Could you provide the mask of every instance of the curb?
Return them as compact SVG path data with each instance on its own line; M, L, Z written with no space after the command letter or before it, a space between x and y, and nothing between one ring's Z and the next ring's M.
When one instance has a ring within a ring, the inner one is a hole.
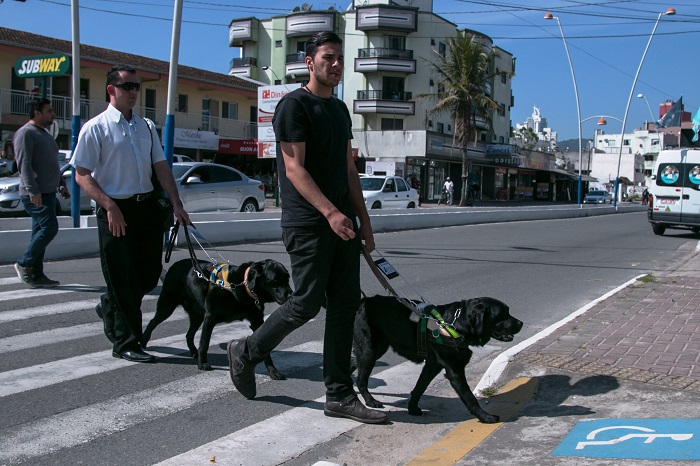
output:
M506 368L509 362L519 353L540 340L548 336L567 323L573 320L586 312L599 303L611 297L634 283L647 274L641 274L605 294L575 311L568 316L544 329L535 335L499 354L494 360L484 374L474 389L476 395L485 389L496 384Z

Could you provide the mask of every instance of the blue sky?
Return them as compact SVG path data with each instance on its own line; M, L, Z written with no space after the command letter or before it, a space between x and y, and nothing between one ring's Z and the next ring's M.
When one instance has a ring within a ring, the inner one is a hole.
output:
M562 39L555 20L546 21L543 17L548 11L559 17L567 39L577 81L582 119L597 115L610 115L622 120L635 74L658 14L670 7L676 8L677 15L662 18L648 52L634 93L627 124L627 132L651 119L647 103L635 95L642 93L646 96L656 120L660 101L678 99L682 94L686 110L694 114L700 105L697 83L700 79L700 62L695 55L700 38L700 0L688 0L677 3L644 0L552 1L509 0L497 1L435 0L434 12L464 28L477 30L490 36L495 44L516 56L516 75L513 80L514 106L512 110L512 124L523 123L537 105L561 140L578 138L577 117L573 83ZM173 0L80 0L80 35L83 43L164 60L169 60L173 10ZM238 56L238 50L227 46L228 25L231 19L253 16L261 18L288 13L295 6L301 5L302 0L184 0L180 64L226 73L231 59ZM5 0L0 6L0 26L71 40L70 0ZM313 2L307 0L317 10L332 6L339 10L347 8L347 2ZM597 118L583 123L583 138L592 137ZM622 124L609 119L606 131L618 134Z

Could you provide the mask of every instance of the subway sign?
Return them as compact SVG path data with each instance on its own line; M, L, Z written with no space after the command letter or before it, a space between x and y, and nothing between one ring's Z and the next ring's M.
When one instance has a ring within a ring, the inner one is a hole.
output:
M65 54L54 54L50 55L19 57L15 64L15 72L18 77L23 78L30 78L56 76L68 74L70 67L70 56Z

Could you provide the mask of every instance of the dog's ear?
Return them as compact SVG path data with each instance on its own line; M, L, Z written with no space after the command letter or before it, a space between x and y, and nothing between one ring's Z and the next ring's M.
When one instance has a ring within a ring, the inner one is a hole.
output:
M481 300L477 299L463 301L463 308L465 315L464 323L467 333L475 336L484 334L485 330L485 324L487 317L488 309Z
M254 290L256 285L256 281L258 277L262 276L264 267L262 262L252 262L249 267L249 271L247 277L248 288L251 290Z

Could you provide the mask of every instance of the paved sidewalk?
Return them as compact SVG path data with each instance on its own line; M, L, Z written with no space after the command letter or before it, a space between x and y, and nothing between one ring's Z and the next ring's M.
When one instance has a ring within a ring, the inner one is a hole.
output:
M700 319L700 258L695 250L678 270L656 273L635 282L520 352L511 360L498 385L530 378L538 383L535 394L494 432L455 463L461 465L476 464L599 465L700 464ZM505 394L481 402L486 410L498 412L508 401ZM602 445L582 445L594 437ZM664 435L650 439L649 431ZM595 427L606 424L612 427L599 430Z

